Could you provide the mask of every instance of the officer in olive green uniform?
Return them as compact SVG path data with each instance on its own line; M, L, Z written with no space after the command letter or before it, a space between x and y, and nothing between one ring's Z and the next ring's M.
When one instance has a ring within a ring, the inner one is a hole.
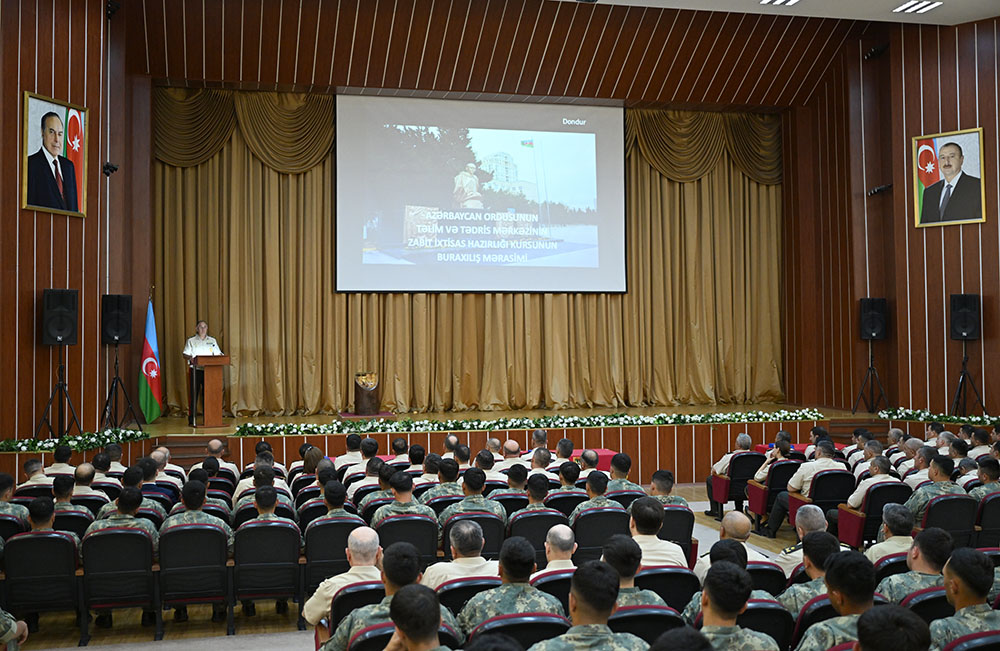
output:
M974 633L1000 630L1000 612L993 610L985 600L993 579L993 571L992 562L983 553L971 548L959 548L953 553L944 568L944 585L948 602L956 609L955 615L930 622L931 650L939 651L957 638Z
M481 623L497 615L517 613L542 612L565 615L562 605L559 599L532 586L528 582L530 576L535 567L535 550L525 537L515 536L505 540L500 553L500 574L503 584L499 587L476 594L468 601L459 614L458 619L463 631L468 635Z
M141 469L137 466L134 466L125 470L122 477L122 482L123 488L132 487L141 489L143 474ZM143 496L140 508L154 511L163 519L167 518L167 513L161 504L147 497ZM106 518L118 510L116 499L101 507L95 519L100 520Z
M778 651L779 647L773 638L765 634L742 628L736 624L736 620L752 593L752 580L748 572L734 563L726 560L719 560L712 563L705 576L701 602L703 621L701 632L714 648L741 651Z
M379 469L378 479L379 485L379 490L371 492L363 497L357 505L357 510L359 514L364 513L365 508L373 501L379 499L392 498L392 493L389 484L389 479L398 469L389 464L383 464Z
M1000 462L996 459L992 457L988 457L979 462L978 476L982 484L968 492L971 496L980 501L987 495L994 492L1000 491Z
M640 567L642 556L642 549L631 537L621 534L616 534L608 539L605 543L602 550L602 560L614 569L619 577L618 598L618 607L651 605L660 606L666 606L665 602L657 593L650 590L642 590L634 585L635 576Z
M28 520L28 511L26 507L22 505L9 502L12 497L15 485L14 477L7 473L0 473L0 514L9 515L16 517L26 529L29 525Z
M614 455L611 461L611 479L608 484L607 492L628 490L645 492L642 486L633 482L628 480L628 475L630 471L632 463L631 458L625 453L620 452Z

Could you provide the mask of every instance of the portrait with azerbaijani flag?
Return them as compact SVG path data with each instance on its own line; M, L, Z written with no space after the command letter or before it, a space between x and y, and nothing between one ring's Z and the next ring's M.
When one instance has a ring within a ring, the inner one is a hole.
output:
M84 107L25 91L24 98L22 155L22 208L77 216L86 216L88 121L88 110Z
M913 137L915 226L922 227L985 222L985 190L982 183L984 158L982 128Z

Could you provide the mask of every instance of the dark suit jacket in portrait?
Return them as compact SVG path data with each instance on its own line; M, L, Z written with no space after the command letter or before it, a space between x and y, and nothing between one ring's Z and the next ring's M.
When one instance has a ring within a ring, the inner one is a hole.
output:
M943 215L939 209L942 193L946 184L943 179L924 189L920 223L925 224L943 222L980 220L982 215L981 196L981 183L979 178L963 173L953 188L952 193Z
M63 177L63 183L64 193L60 195L54 174L43 151L40 150L28 157L27 186L27 203L31 206L37 206L75 212L79 212L75 171L72 161L59 155L60 171Z

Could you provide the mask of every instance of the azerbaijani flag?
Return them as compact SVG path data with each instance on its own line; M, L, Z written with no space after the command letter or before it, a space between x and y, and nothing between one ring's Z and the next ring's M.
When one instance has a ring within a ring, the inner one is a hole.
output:
M66 157L73 163L75 171L78 200L82 204L85 195L83 174L85 163L84 159L85 151L83 117L77 109L71 109L68 113L65 130L64 144ZM83 213L86 207L78 204L78 210Z
M147 423L153 423L162 413L162 401L161 378L156 329L152 302L150 298L147 310L145 333L139 381L139 405Z
M521 145L528 148L534 148L534 146L533 139L529 139L527 140L523 140L521 141Z
M941 176L938 168L938 164L936 144L934 139L924 139L917 142L917 172L919 187L917 192L918 202L917 216L922 215L922 203L924 190L940 180Z

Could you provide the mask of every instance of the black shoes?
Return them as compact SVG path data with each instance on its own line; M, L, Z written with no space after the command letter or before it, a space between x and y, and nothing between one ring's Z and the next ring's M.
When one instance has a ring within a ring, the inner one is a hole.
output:
M275 606L277 614L283 614L281 615L287 614L289 609L287 600L280 600L275 602Z
M151 611L143 611L141 618L141 625L144 627L153 626L156 622L156 614Z
M113 622L112 613L109 611L97 615L94 621L95 626L99 628L109 629L113 626Z
M173 619L174 623L180 623L187 622L189 618L187 608L186 606L180 606L175 609Z
M255 616L256 614L255 604L251 601L244 601L242 604L242 612L244 616L251 617Z

